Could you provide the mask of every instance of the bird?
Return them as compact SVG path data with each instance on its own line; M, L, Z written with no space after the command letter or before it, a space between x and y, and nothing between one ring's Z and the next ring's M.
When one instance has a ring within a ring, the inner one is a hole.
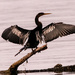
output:
M26 29L22 28L17 25L14 25L7 28L3 31L2 36L3 39L7 40L16 44L19 44L24 45L23 48L20 49L19 53L23 50L28 50L26 49L31 48L33 52L33 48L37 48L38 44L42 42L42 41L46 41L44 42L46 43L58 38L59 37L65 36L68 35L75 33L75 26L70 24L66 24L62 22L55 23L51 23L44 27L43 28L43 24L39 21L39 17L41 17L41 16L50 14L52 13L47 13L41 12L37 14L35 18L35 23L37 27L31 30Z

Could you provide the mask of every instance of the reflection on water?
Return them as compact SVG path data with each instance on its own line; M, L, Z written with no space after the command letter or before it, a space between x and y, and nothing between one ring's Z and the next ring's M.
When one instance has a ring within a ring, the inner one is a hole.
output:
M40 20L43 24L43 28L44 27L49 24L53 22L62 22L66 23L73 24L75 25L75 1L73 0L5 0L7 1L3 0L0 0L0 35L1 35L4 29L12 25L14 25L16 24L20 26L21 27L29 29L32 29L36 27L34 20L35 16L38 12L44 12L53 13L50 15L41 17ZM18 68L19 70L30 69L40 69L53 67L57 64L59 63L65 66L66 65L71 65L75 64L75 34L72 35L60 38L51 42L46 45L48 45L48 49L40 53L38 53L34 56L33 56L28 60L29 62L28 64L24 63ZM21 45L17 45L9 42L7 42L0 37L0 63L1 67L0 65L0 70L4 70L8 69L10 65L14 62L18 60L31 51L29 48L27 51L25 51L21 52L17 57L14 57L14 56L22 46ZM73 73L69 74L71 73L66 74L68 73L59 73L61 74L53 73L32 73L32 75L36 75L34 74L41 75L74 75ZM31 73L28 73L25 75L31 75ZM26 74L18 74L20 75L24 75Z

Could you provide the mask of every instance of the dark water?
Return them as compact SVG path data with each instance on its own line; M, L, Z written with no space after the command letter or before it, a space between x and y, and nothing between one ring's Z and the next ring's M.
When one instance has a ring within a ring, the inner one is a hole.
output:
M40 19L43 24L43 26L45 26L53 22L62 22L71 24L75 25L75 1L73 0L0 0L0 36L1 34L5 28L9 27L9 26L17 24L18 25L21 27L29 29L32 29L36 27L34 20L35 17L37 13L41 12L45 12L52 13L51 15L47 15L47 16L40 17ZM57 64L59 63L65 66L66 65L71 65L75 64L75 34L67 36L66 36L55 40L47 44L48 45L48 49L31 57L28 64L25 63L21 65L18 69L20 70L29 69L40 69L53 67ZM9 42L7 42L0 37L0 63L1 67L0 65L0 70L4 70L8 69L11 64L19 59L25 55L32 50L30 50L30 49L26 51L21 52L17 57L14 57L14 56L22 46L21 45L17 45ZM53 73L30 73L26 74L26 75L36 75L34 74L41 75L74 75L74 73L59 73L61 74ZM25 75L25 74L18 74L21 75Z

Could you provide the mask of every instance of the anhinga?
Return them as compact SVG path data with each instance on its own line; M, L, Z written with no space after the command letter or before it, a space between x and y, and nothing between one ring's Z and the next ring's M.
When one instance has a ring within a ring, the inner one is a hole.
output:
M28 48L37 48L38 44L43 40L42 36L44 36L44 39L46 43L55 39L59 37L60 35L60 37L74 33L75 33L75 26L73 25L67 24L61 23L63 22L56 23L52 23L43 28L42 29L42 24L39 20L39 18L40 16L49 14L51 13L46 13L40 12L42 13L38 13L35 18L35 22L37 26L35 29L31 30L24 29L19 27L20 26L15 25L8 28L4 30L3 34L2 32L2 36L5 40L9 40L11 42L18 44L22 44L22 46L25 42L27 38L28 39L26 43L22 49L21 50L25 49L26 50Z

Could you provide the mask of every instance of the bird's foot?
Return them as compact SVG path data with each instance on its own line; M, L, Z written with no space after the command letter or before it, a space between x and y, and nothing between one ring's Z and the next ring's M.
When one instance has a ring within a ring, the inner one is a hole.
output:
M33 54L34 52L33 47L32 49Z

